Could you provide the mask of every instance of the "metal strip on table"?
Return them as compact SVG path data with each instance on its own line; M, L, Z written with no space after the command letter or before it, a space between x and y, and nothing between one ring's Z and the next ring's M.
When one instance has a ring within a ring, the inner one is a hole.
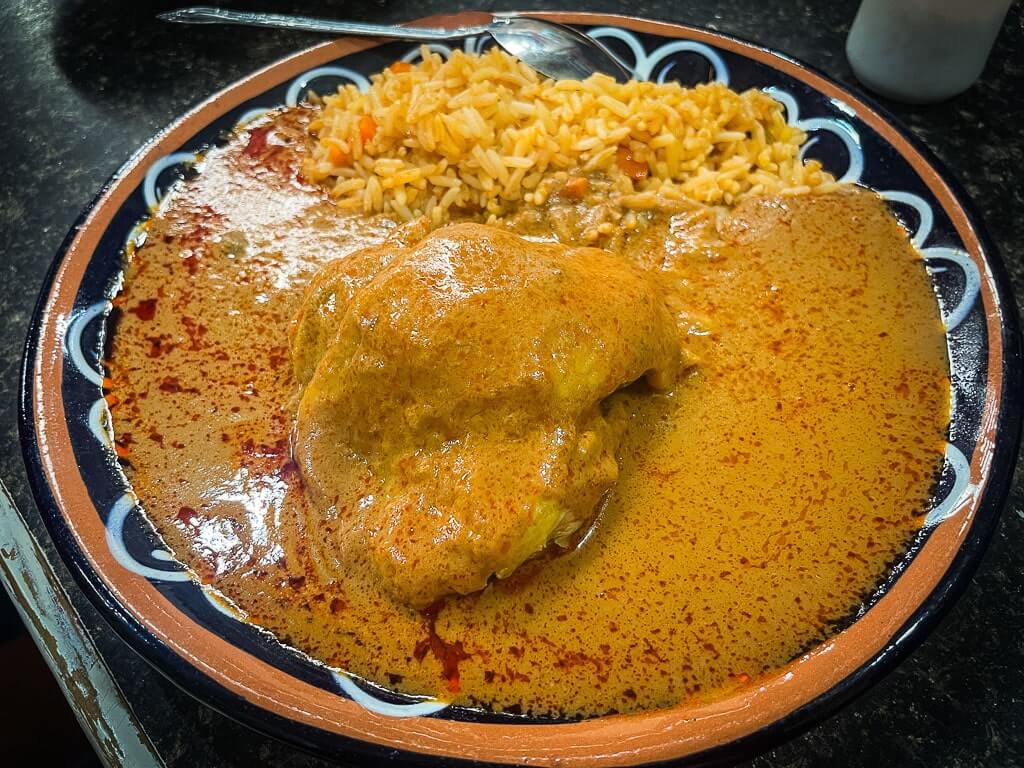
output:
M0 481L0 577L35 643L61 688L79 723L102 762L109 768L165 768L165 764L149 739L88 633L80 617L4 485Z

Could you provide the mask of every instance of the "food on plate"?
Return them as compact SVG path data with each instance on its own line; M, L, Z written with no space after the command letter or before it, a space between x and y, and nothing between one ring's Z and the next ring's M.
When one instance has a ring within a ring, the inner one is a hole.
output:
M124 468L149 518L178 558L247 620L322 662L394 691L513 714L581 717L711 701L778 669L841 628L862 607L922 531L923 515L940 471L950 405L946 345L938 309L922 260L884 201L872 192L836 182L815 163L798 158L805 137L764 93L605 81L553 84L494 51L390 67L362 95L351 89L243 125L172 191L129 250L109 347L111 423ZM431 142L424 125L445 126L451 144Z
M838 185L816 160L802 162L799 155L805 134L787 121L781 104L762 91L735 92L719 82L686 88L674 82L618 82L598 74L583 81L550 81L496 48L478 56L456 51L446 60L424 48L422 61L415 67L391 67L374 76L367 92L348 84L327 97L309 124L315 139L301 166L306 179L322 184L341 209L365 213L386 212L404 221L424 214L435 226L471 211L496 219L527 205L542 206L552 196L601 204L602 217L580 232L588 241L610 234L618 222L630 229L638 224L637 212L701 204L731 204L748 196L832 191Z
M621 388L641 381L662 392L675 382L680 364L679 333L654 280L641 268L603 250L526 241L505 230L467 222L438 229L416 245L388 244L329 263L314 277L299 316L293 352L302 392L297 410L294 450L312 499L307 528L316 549L365 549L384 585L402 601L423 609L451 593L465 594L483 589L491 576L505 577L552 542L564 548L593 517L618 476L617 454L625 413L603 413L604 400ZM324 557L330 561L345 567L345 557Z

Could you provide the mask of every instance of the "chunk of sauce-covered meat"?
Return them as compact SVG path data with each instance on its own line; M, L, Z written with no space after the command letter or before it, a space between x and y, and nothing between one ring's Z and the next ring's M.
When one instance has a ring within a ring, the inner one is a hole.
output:
M616 479L624 412L602 410L606 397L640 379L663 391L675 383L681 364L678 331L654 280L642 269L605 250L527 241L507 231L470 222L442 227L416 244L389 242L328 264L314 277L301 311L293 344L297 378L303 388L296 418L295 451L311 497L307 526L318 562L344 573L352 548L366 552L387 589L400 600L423 609L452 593L467 594L484 588L491 576L505 577L552 542L564 548L592 518Z

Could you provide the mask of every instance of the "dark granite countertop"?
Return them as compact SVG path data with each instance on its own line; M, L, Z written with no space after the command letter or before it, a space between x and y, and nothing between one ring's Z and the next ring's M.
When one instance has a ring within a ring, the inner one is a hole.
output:
M39 286L54 254L73 222L106 180L140 144L190 106L248 72L318 40L315 36L233 28L177 28L155 22L153 12L180 4L131 0L10 0L0 5L0 251L0 310L8 331L0 340L1 476L52 560L123 689L169 766L328 765L244 728L201 705L156 673L117 639L70 579L48 540L27 488L16 426L16 404L23 339ZM752 762L756 766L1024 766L1024 547L1024 473L1019 462L1016 483L994 542L970 589L921 649L871 691L818 727ZM1019 306L1024 304L1024 96L1024 20L1018 3L1011 10L981 82L949 103L924 107L885 104L952 169L978 207L1010 269ZM764 44L810 63L846 83L856 85L842 50L857 2L725 0L639 0L627 6L613 0L489 2L264 2L255 0L224 5L381 21L403 21L430 14L467 8L573 8L617 12L706 26Z

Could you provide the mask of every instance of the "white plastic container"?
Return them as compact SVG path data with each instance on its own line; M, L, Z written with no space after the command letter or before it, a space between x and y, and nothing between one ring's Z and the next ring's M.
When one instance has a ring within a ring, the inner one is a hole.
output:
M853 71L862 84L883 96L908 103L929 103L947 99L965 90L980 76L1012 0L863 0L847 39L846 52Z

